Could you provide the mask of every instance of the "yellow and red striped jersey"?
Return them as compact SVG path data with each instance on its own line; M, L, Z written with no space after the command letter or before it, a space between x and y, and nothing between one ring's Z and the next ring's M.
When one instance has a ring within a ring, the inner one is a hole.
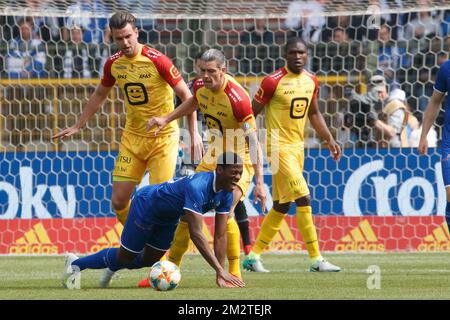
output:
M231 76L226 73L224 82L218 93L205 88L202 78L196 80L193 86L194 94L194 98L197 102L201 111L205 118L208 129L217 129L226 139L226 130L232 129L235 133L237 129L242 129L242 133L246 135L256 130L256 125L255 118L252 111L250 97L243 87ZM231 130L229 133L234 134Z
M168 57L156 50L147 46L140 45L138 53L135 57L131 58L126 57L121 51L109 57L105 64L101 81L102 85L109 87L113 86L117 82L123 94L126 107L126 120L125 131L144 136L151 136L156 127L149 132L146 129L146 122L152 117L165 115L174 110L174 93L172 88L182 80L180 73ZM177 122L173 121L161 131L161 134L174 132L177 128Z
M268 131L268 151L277 146L281 148L304 148L304 132L308 117L308 110L313 100L317 98L318 90L318 84L316 76L304 70L300 74L296 74L289 71L287 67L283 67L264 78L254 98L255 101L266 106L266 127Z

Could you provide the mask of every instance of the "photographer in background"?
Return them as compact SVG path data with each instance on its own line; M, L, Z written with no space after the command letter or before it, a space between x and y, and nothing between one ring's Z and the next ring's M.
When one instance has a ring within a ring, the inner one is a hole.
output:
M364 94L359 94L353 89L349 87L345 88L345 95L349 100L350 104L349 113L354 119L347 119L346 123L350 121L355 125L351 129L352 133L359 138L358 147L363 147L367 145L369 147L375 147L377 139L377 132L390 132L390 129L383 121L379 120L379 115L381 114L384 104L388 97L387 84L385 78L380 75L373 75L370 79L368 92Z

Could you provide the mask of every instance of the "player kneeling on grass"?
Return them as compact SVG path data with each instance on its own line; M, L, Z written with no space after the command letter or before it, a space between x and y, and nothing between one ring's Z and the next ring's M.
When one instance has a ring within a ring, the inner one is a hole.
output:
M136 269L151 266L161 258L169 248L181 216L187 221L192 241L205 259L216 271L216 282L219 287L244 287L244 282L224 270L225 258L227 243L227 221L233 197L232 191L236 188L243 170L242 160L236 153L226 152L220 158L216 170L212 172L202 172L187 176L175 181L144 187L137 191L131 203L130 212L122 233L120 248L111 248L105 249L95 254L80 258L73 254L67 254L66 263L62 278L63 286L68 287L76 272L86 269L99 269L108 268L111 274L121 269ZM214 254L210 248L207 241L202 232L203 214L215 208ZM111 277L103 275L99 285L105 288L109 284Z

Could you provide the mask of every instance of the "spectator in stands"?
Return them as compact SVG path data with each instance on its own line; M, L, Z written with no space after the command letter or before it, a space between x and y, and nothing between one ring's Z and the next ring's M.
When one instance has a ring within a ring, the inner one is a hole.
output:
M63 25L63 18L61 18L50 16L39 15L33 17L34 23L34 28L33 33L40 34L42 41L47 42L52 41L57 42L60 40L61 34L61 28ZM27 0L26 4L29 11L34 13L39 12L43 13L49 10L55 9L55 4L47 0Z
M341 28L337 28L333 30L333 42L335 42L337 44L348 44L349 39L347 34L345 30Z
M254 24L249 29L242 32L240 38L241 44L246 45L252 44L255 45L259 45L263 43L269 45L274 43L274 36L273 32L269 31L267 27L267 19L263 18L256 18ZM262 14L265 12L261 12Z
M136 24L139 30L139 42L146 43L150 44L156 41L158 37L158 33L156 30L156 20L150 18L151 14L155 11L154 9L159 0L148 0L137 2L134 0L117 0L117 4L122 10L126 10L141 15L147 16L148 18L137 19Z
M33 33L34 27L33 20L30 16L19 21L19 36L9 41L8 46L8 50L6 58L6 67L7 75L10 79L25 78L40 78L47 77L47 73L45 67L47 58L45 50L45 45L37 33Z
M327 2L327 0L311 0L307 1L295 1L290 4L288 10L288 16L285 23L287 28L293 29L295 35L301 38L308 43L316 43L320 41L322 31L326 24L326 19L324 16L324 6Z
M388 133L384 136L385 140L381 142L394 147L418 147L422 128L418 119L412 114L406 101L406 94L403 90L396 88L390 92L387 103L383 109L383 120L388 124ZM436 147L437 143L437 133L433 124L427 136L428 145L431 147Z
M83 41L88 44L101 44L104 40L109 43L109 31L107 18L90 18L89 15L94 14L103 14L106 16L107 12L101 0L77 0L76 3L68 7L67 11L73 15L65 19L65 27L63 30L63 41L70 41L70 30L74 27L80 27L83 31Z
M442 15L443 17L441 24L441 35L445 37L446 36L450 35L450 10L445 10Z
M396 88L390 92L382 111L381 120L375 120L382 122L377 125L380 146L385 147L409 147L407 128L412 119L415 119L413 127L409 126L409 132L418 128L418 120L410 113L406 104L406 94L403 90Z
M268 22L266 18L262 18L265 14L265 10L259 10L256 14L261 17L256 18L251 26L240 34L240 43L242 52L239 53L239 58L244 58L247 63L241 62L241 72L246 73L251 72L257 75L261 74L262 72L269 73L274 69L272 62L273 60L269 59L270 53L270 46L274 45L274 33L268 30L267 26Z
M70 31L70 39L68 42L58 54L58 56L62 57L62 78L92 78L92 72L95 68L95 56L90 50L88 45L82 41L83 35L83 30L79 27L73 27Z
M397 41L394 40L391 35L391 28L388 24L383 24L380 28L378 34L378 57L377 68L379 72L381 72L390 83L397 80L396 77L396 72L401 68L407 68L411 65L410 60L406 52L406 48L397 45Z
M345 119L353 123L353 127L351 129L352 135L357 136L359 141L358 146L375 146L376 136L376 129L382 125L381 121L378 120L378 115L381 113L384 100L388 97L386 79L380 75L375 75L370 78L368 93L364 94L359 94L352 90L346 87L346 96L350 102L350 110L349 114L353 115L351 119Z
M432 75L429 68L424 68L419 69L418 79L415 79L413 87L413 97L415 97L417 101L416 109L424 112L427 106L429 98L433 92L433 82Z
M416 39L421 39L425 37L432 38L432 37L440 35L441 22L440 21L438 12L424 11L420 11L406 24L403 36L405 40ZM430 5L427 0L418 1L419 8L423 9Z

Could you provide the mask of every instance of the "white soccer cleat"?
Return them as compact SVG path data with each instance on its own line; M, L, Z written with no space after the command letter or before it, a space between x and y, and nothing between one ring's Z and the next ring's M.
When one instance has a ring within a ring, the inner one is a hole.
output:
M270 272L269 270L265 269L261 261L261 259L252 259L246 258L243 262L243 268L246 270L254 272L260 272L265 273Z
M115 275L115 271L113 271L108 268L106 269L105 269L100 279L99 284L101 288L107 288L110 284L114 275Z
M79 288L80 272L75 270L72 265L72 264L75 260L80 259L76 255L72 253L68 253L66 256L64 270L61 278L63 287L70 289L72 289Z
M337 266L336 266L324 259L321 259L310 265L310 272L337 272L341 271L341 268Z

